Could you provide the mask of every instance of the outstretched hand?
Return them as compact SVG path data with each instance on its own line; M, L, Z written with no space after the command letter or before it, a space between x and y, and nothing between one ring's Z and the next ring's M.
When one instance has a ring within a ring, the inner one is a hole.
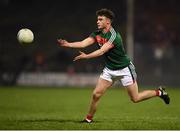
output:
M75 57L73 61L76 61L80 59L86 59L87 58L87 54L86 54L83 52L79 51L80 54L79 55Z
M66 47L70 46L69 45L67 41L62 39L57 39L58 45Z

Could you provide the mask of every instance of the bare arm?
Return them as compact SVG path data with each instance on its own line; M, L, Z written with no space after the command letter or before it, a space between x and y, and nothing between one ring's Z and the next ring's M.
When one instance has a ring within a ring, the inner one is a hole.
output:
M102 55L108 51L109 49L113 48L113 44L112 44L108 42L106 43L99 49L94 51L94 52L88 54L84 54L86 53L80 51L80 55L79 55L74 58L74 61L81 59L88 59L97 57Z
M60 46L68 47L73 48L83 48L88 46L94 43L96 41L91 37L89 37L81 41L77 42L69 42L65 40L61 39L58 39L57 41Z

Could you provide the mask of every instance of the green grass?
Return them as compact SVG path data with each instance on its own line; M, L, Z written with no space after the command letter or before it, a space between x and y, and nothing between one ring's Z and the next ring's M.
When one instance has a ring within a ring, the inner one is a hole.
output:
M90 124L80 122L85 116L88 110L92 89L88 88L43 88L39 87L35 88L24 87L0 87L0 129L29 129L33 130L34 129L38 130L43 129L43 130L48 129L66 129L64 130L73 129L77 129L81 130L88 129L118 129L155 129L153 130L164 129L169 130L176 129L180 129L180 106L179 102L180 98L180 88L178 89L169 88L167 89L171 97L171 101L170 105L165 105L160 98L154 98L150 100L135 104L130 101L128 96L126 92L123 88L115 88L109 89L100 101L97 112L94 118L95 122Z

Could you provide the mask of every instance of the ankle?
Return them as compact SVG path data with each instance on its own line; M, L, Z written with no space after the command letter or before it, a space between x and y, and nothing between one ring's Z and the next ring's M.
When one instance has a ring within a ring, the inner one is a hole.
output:
M87 118L85 119L92 120L93 116L94 115L89 114L85 117Z
M156 95L157 96L161 96L162 92L158 89L156 91L155 89Z

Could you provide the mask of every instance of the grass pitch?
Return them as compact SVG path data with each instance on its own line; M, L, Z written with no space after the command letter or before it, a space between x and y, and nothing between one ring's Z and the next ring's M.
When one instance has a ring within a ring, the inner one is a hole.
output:
M130 101L126 91L122 88L115 88L109 89L100 101L97 112L94 118L95 122L90 124L86 123L80 123L87 113L90 101L91 93L93 89L89 88L43 88L39 87L35 88L27 87L0 87L0 129L9 129L7 130L16 129L21 129L42 130L55 129L57 130L62 129L67 130L71 129L76 130L90 130L97 129L106 130L114 129L118 130L123 129L123 130L130 129L144 129L142 130L150 129L159 130L157 129L165 130L180 129L180 106L179 102L180 98L180 88L167 88L169 95L170 93L171 101L170 105L165 105L160 98L154 98L150 100L135 104Z

